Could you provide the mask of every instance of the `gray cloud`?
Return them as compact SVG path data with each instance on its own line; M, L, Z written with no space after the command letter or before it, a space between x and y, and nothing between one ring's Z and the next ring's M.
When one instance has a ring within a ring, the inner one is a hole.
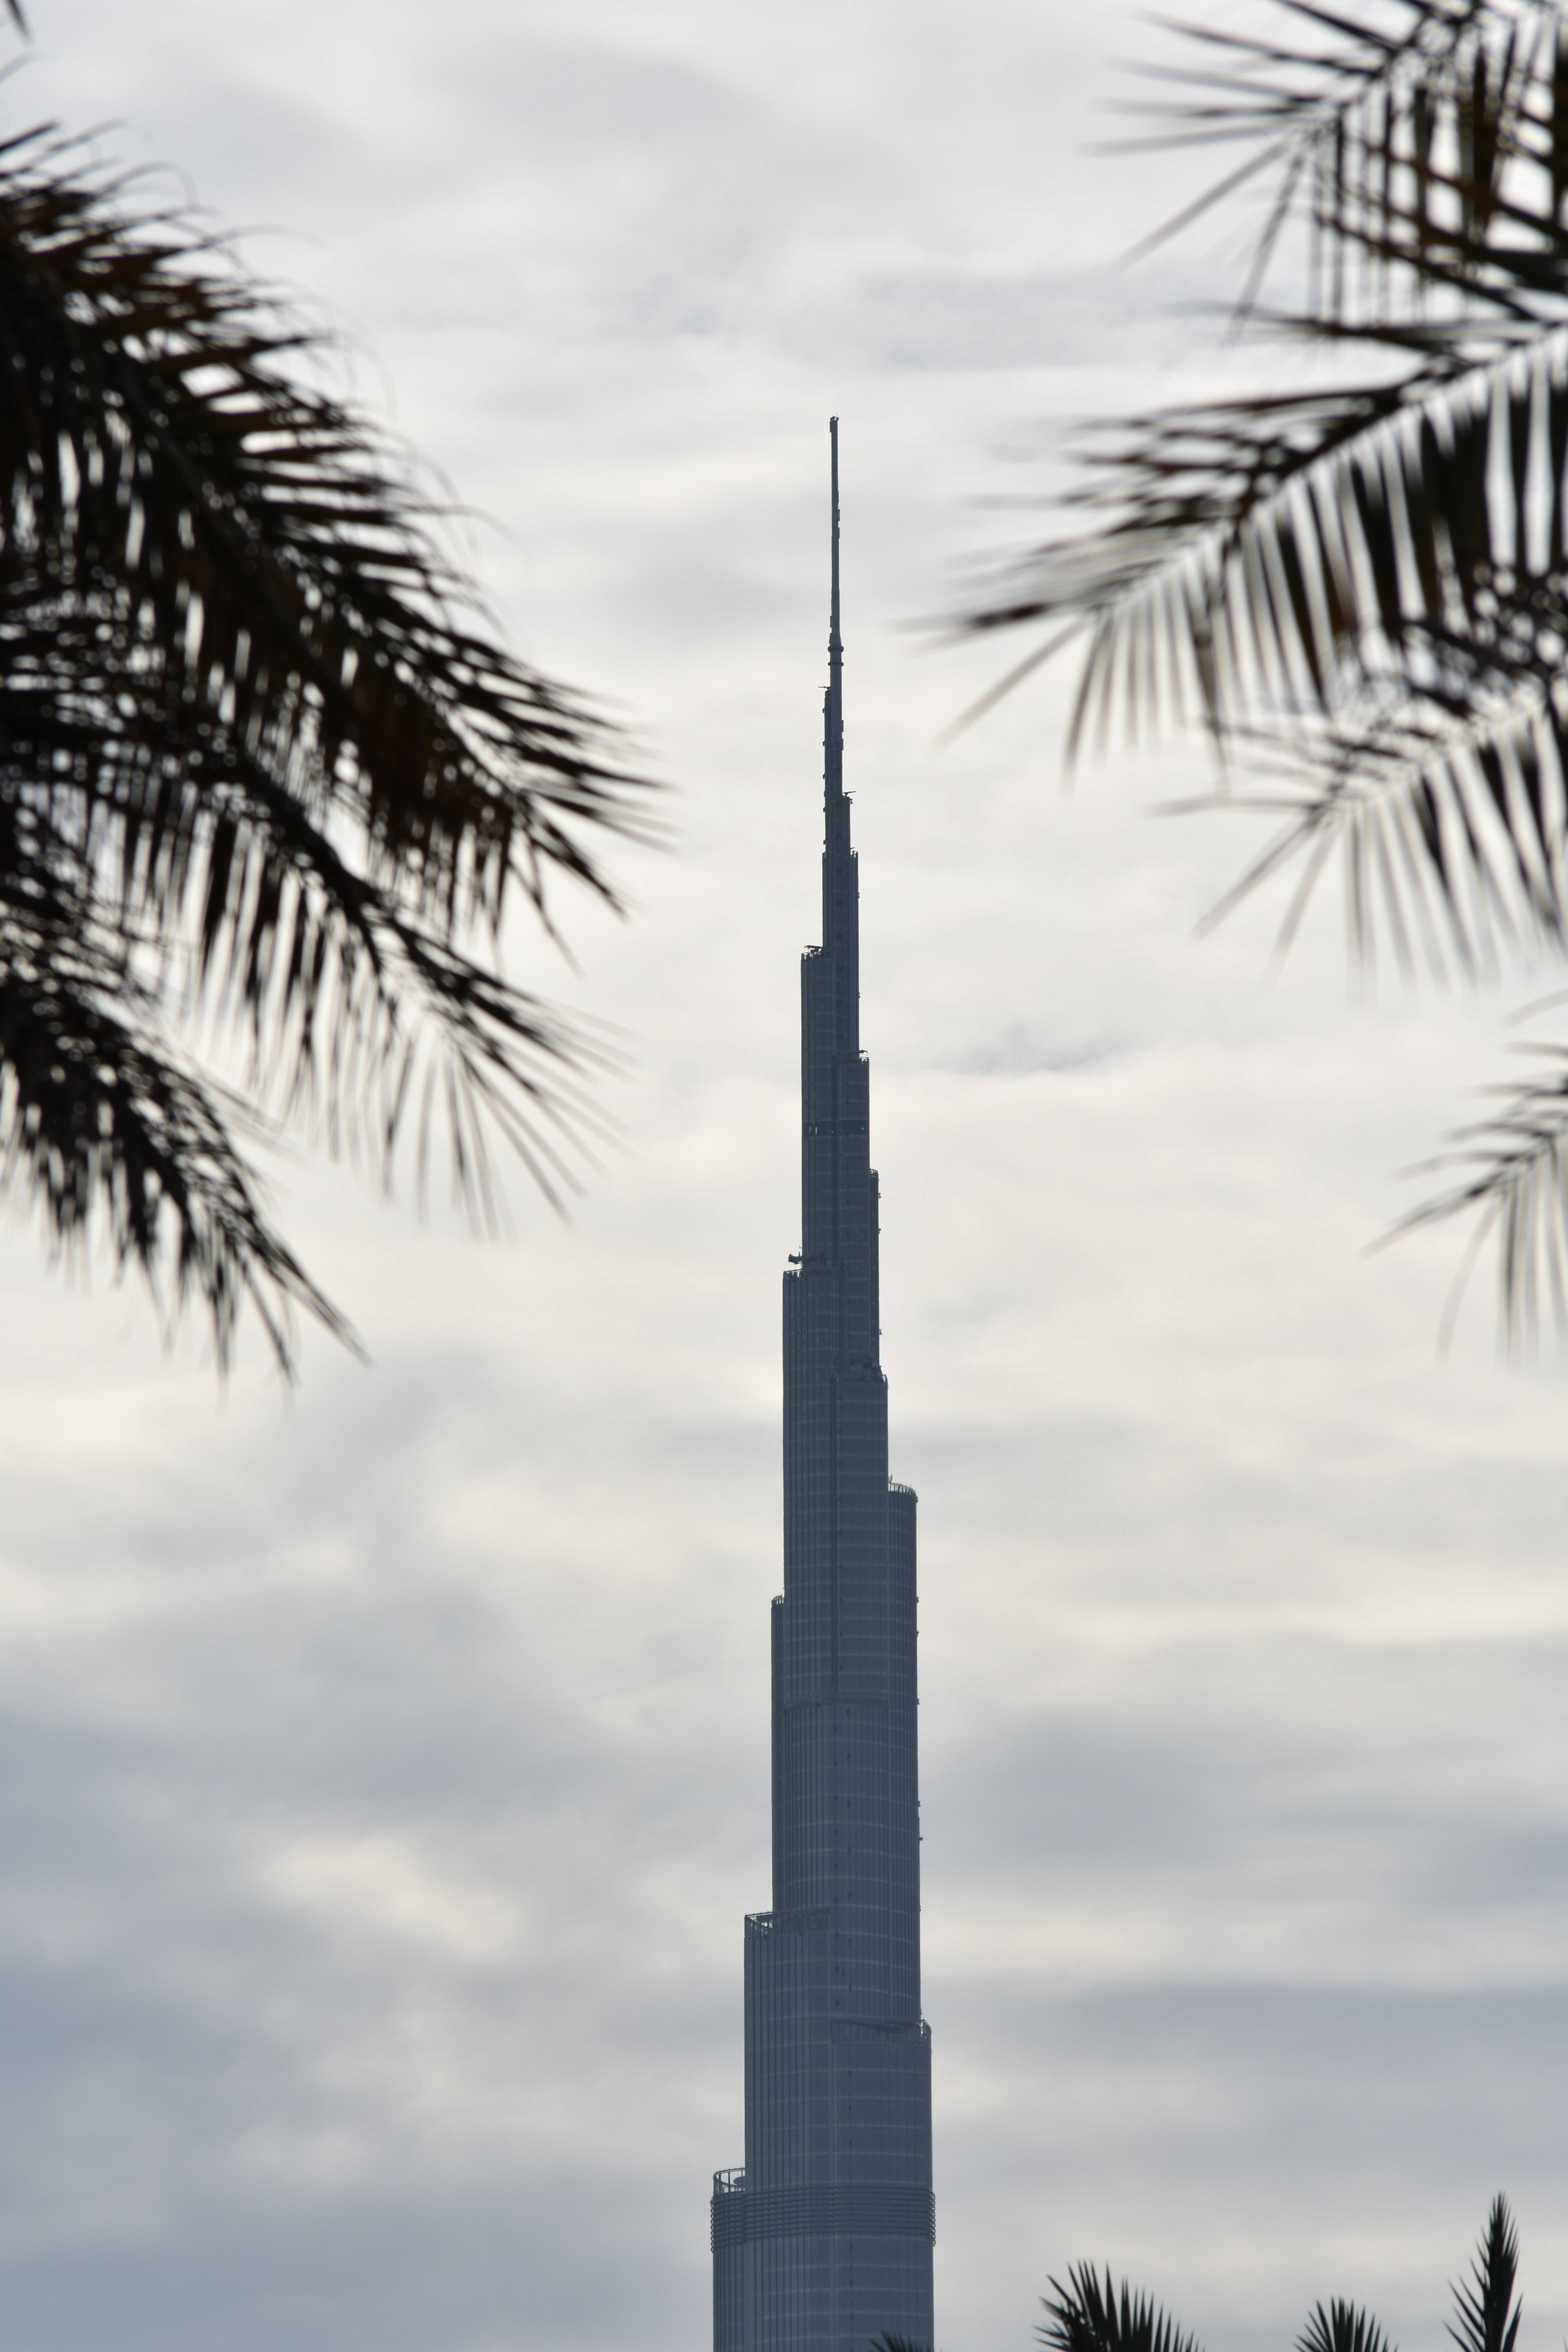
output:
M292 1409L250 1360L221 1406L192 1342L165 1356L134 1297L67 1292L16 1234L0 1255L0 2265L9 2335L32 2352L209 2347L533 2352L700 2341L707 2324L706 2174L740 2156L740 1914L765 1899L765 1604L778 1576L777 1271L795 1237L795 955L816 929L826 414L845 415L848 676L896 1465L921 1489L928 2007L936 2032L942 2339L973 2352L1026 2344L1047 2272L1095 2253L1165 2294L1215 2351L1289 2338L1317 2294L1368 2296L1406 2347L1437 2344L1442 2299L1498 2185L1520 2203L1530 2342L1568 2326L1562 2203L1563 1471L1561 1371L1497 1367L1480 1307L1446 1367L1432 1347L1453 1253L1442 1237L1360 1255L1411 1193L1394 1179L1494 1066L1496 1007L1346 1006L1332 919L1268 986L1266 913L1195 949L1190 932L1239 860L1245 826L1149 824L1143 805L1193 789L1194 761L1112 761L1059 795L1049 681L942 754L934 740L995 665L920 654L903 624L948 602L960 560L1030 525L978 507L1048 420L1217 379L1169 305L1212 275L1212 246L1139 277L1110 263L1151 215L1154 165L1084 162L1115 32L1062 6L594 5L317 5L36 0L43 52L7 104L128 123L127 152L176 159L270 265L352 326L363 383L505 531L477 541L494 593L540 660L621 697L680 786L679 856L628 864L637 919L572 914L579 976L516 934L513 968L636 1036L623 1141L563 1226L517 1190L518 1242L492 1252L307 1162L277 1170L292 1230L372 1341L368 1377L313 1339Z

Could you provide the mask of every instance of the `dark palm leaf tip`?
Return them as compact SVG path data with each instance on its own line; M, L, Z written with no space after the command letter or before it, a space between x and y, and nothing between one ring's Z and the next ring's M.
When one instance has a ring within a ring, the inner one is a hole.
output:
M1092 2264L1081 2263L1071 2267L1066 2286L1052 2277L1050 2295L1042 2299L1047 2320L1036 2332L1049 2352L1200 2352L1194 2336L1185 2335L1148 2298L1133 2292L1124 2279L1119 2295L1108 2266L1102 2285Z
M1511 1354L1535 1344L1548 1308L1560 1334L1568 1336L1568 1046L1544 1043L1531 1049L1545 1065L1538 1077L1518 1087L1491 1089L1510 1098L1496 1115L1458 1131L1452 1150L1413 1173L1449 1175L1449 1187L1400 1219L1383 1241L1470 1213L1478 1218L1451 1289L1442 1331L1447 1342L1482 1246L1496 1235L1502 1275L1499 1297L1501 1345Z
M284 1377L294 1374L292 1309L303 1307L359 1354L363 1350L345 1319L308 1277L269 1222L255 1175L234 1145L235 1130L245 1127L243 1108L219 1095L171 1053L158 1049L145 1018L129 1024L108 1008L89 974L67 971L61 959L47 989L0 971L0 1194L21 1210L39 1209L54 1247L70 1258L85 1250L95 1225L103 1225L117 1271L133 1264L146 1278L169 1338L193 1297L206 1310L220 1373L232 1366L239 1312L247 1300L258 1314Z
M1457 2318L1447 2330L1461 2352L1514 2352L1521 2314L1514 2300L1518 2268L1518 2235L1505 2199L1500 2193L1494 2199L1469 2278L1453 2284Z
M606 1037L508 984L493 968L508 900L515 891L548 923L547 880L561 874L618 903L594 845L605 833L654 839L646 783L623 764L615 731L595 708L522 665L500 644L471 584L442 549L446 514L375 425L310 378L308 335L197 222L145 209L72 142L38 131L0 147L0 965L15 1012L74 935L96 943L80 1014L83 1037L117 1005L141 1008L128 1054L167 1015L241 1030L257 1104L388 1174L407 1118L417 1120L422 1172L432 1119L446 1120L458 1190L485 1222L500 1214L488 1138L504 1137L553 1198L573 1181L573 1159L602 1128L584 1082L616 1058ZM219 1150L225 1114L152 1043L148 1066L180 1112L142 1105L158 1147L138 1140L128 1062L108 1108L78 1055L55 1060L77 1088L74 1108L6 1066L20 1129L11 1140L58 1237L79 1237L85 1201L108 1206L118 1251L153 1272L168 1217L177 1225L175 1291L201 1290L227 1357L233 1299L259 1285L342 1328L265 1225L249 1175ZM36 927L56 902L68 911L44 941Z
M1335 2298L1326 2306L1321 2302L1315 2306L1298 2338L1297 2352L1394 2352L1379 2325L1369 2313L1345 2300Z

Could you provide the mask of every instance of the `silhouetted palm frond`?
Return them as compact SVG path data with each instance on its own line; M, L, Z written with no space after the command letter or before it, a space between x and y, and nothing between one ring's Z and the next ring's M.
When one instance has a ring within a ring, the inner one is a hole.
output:
M191 1037L239 1033L249 1105L388 1174L404 1126L445 1120L458 1192L480 1217L496 1216L489 1139L503 1136L551 1192L596 1119L582 1081L608 1057L602 1038L501 979L495 963L507 903L519 891L544 921L552 873L617 903L594 844L606 834L648 837L646 796L600 713L506 652L441 538L444 511L366 415L321 386L302 328L190 216L149 209L71 141L44 129L0 143L0 1142L12 1182L68 1246L105 1211L116 1256L203 1298L226 1362L237 1300L256 1297L282 1362L290 1298L341 1326L271 1231L231 1133L230 1099L189 1061Z
M1521 2313L1514 2302L1518 2266L1518 2236L1505 2198L1500 2193L1493 2200L1478 2252L1472 2263L1471 2278L1453 2285L1458 2322L1447 2330L1461 2352L1514 2352Z
M1196 2352L1195 2338L1183 2336L1159 2308L1123 2282L1119 2294L1108 2268L1102 2286L1092 2264L1072 2266L1066 2288L1053 2277L1051 2296L1043 2299L1047 2322L1036 2331L1047 2352ZM1521 2313L1514 2300L1518 2264L1518 2235L1504 2197L1494 2198L1469 2280L1454 2286L1458 2321L1447 2329L1459 2352L1515 2352ZM1296 2352L1394 2352L1378 2322L1364 2309L1339 2297L1315 2305L1298 2337ZM899 2339L882 2338L890 2348Z
M1318 2302L1297 2340L1297 2352L1394 2352L1377 2322L1367 2312L1342 2299L1333 2298L1327 2306Z
M931 2352L931 2347L919 2343L914 2339L895 2332L881 2334L872 2339L872 2352Z
M1426 1172L1447 1171L1454 1177L1448 1187L1402 1219L1386 1238L1470 1213L1477 1221L1453 1287L1444 1331L1451 1328L1479 1251L1495 1235L1500 1268L1500 1304L1503 1341L1510 1350L1534 1343L1548 1303L1559 1334L1568 1334L1568 1045L1544 1044L1531 1049L1543 1065L1539 1076L1519 1087L1495 1088L1507 1100L1498 1114L1458 1131L1452 1149L1429 1165Z
M1251 179L1268 191L1268 211L1238 308L1240 321L1320 345L1331 363L1327 381L1295 390L1152 412L1089 433L1067 529L1013 565L959 620L972 633L1043 625L1082 649L1068 756L1120 727L1146 740L1190 719L1267 781L1252 803L1279 809L1286 822L1227 900L1294 870L1284 939L1337 851L1355 952L1372 959L1382 938L1403 962L1481 974L1510 943L1568 950L1568 21L1558 0L1375 0L1353 12L1278 0L1276 40L1187 26L1193 60L1144 111L1143 146L1238 142L1242 158L1173 228ZM1289 262L1289 299L1265 303L1270 270ZM1504 1290L1522 1278L1523 1259L1503 1252Z
M1108 2267L1102 2286L1092 2265L1081 2263L1070 2268L1067 2286L1051 2278L1052 2295L1042 2299L1047 2320L1036 2332L1047 2352L1198 2352L1195 2337L1184 2334L1148 2298L1133 2292L1123 2280L1119 2296Z

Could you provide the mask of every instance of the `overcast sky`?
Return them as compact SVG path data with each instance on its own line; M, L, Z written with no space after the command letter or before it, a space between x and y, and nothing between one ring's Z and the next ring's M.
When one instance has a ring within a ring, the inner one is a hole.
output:
M169 1353L133 1292L68 1286L14 1227L0 1243L0 2340L18 2352L689 2352L708 2337L710 2173L742 2159L741 1915L767 1902L766 1602L780 1581L778 1281L797 1236L796 957L816 932L828 413L843 416L847 766L856 798L895 1474L921 1490L926 2003L934 2035L939 2340L948 2352L1023 2352L1049 2273L1093 2255L1145 2283L1217 2352L1288 2345L1318 2294L1368 2298L1405 2348L1438 2347L1447 2293L1500 2186L1520 2211L1529 2352L1568 2327L1568 1387L1560 1363L1500 1367L1483 1286L1446 1362L1435 1345L1457 1237L1363 1254L1415 1192L1402 1178L1495 1073L1510 1003L1350 1004L1332 897L1276 982L1265 909L1194 946L1192 929L1247 846L1240 826L1152 817L1192 764L1118 758L1059 792L1060 686L1046 681L944 752L935 740L995 663L923 650L905 624L952 601L961 561L1028 526L981 501L1052 478L1013 458L1054 421L1181 391L1212 363L1184 303L1226 261L1219 235L1141 270L1114 264L1160 205L1153 168L1085 153L1137 26L1057 0L31 0L37 54L0 99L10 126L55 112L130 162L174 164L257 260L346 330L361 385L489 517L475 550L507 625L542 667L616 698L678 793L676 853L622 856L633 920L563 907L578 972L519 935L519 976L626 1027L636 1066L610 1100L625 1133L565 1225L516 1187L517 1241L490 1248L303 1158L275 1171L288 1229L370 1343L368 1372L312 1333L292 1405L253 1348L222 1401L195 1336Z

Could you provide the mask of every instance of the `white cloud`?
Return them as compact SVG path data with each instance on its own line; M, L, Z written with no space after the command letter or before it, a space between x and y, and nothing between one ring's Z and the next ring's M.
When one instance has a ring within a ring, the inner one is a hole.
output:
M15 1235L1 1255L0 1804L6 2329L31 2352L226 2346L527 2352L700 2342L707 2329L706 2174L741 2153L740 1914L765 1899L765 1603L778 1579L777 1275L795 1237L795 955L816 930L826 413L843 413L849 700L896 1467L921 1489L928 2000L937 2050L940 2329L957 2352L1026 2342L1047 2273L1090 2253L1145 2278L1215 2347L1289 2338L1317 2294L1368 2296L1402 2342L1427 2341L1494 2187L1518 2198L1532 2335L1568 2325L1563 2200L1563 1380L1494 1364L1480 1305L1447 1366L1434 1360L1450 1242L1361 1255L1412 1193L1395 1179L1495 1067L1495 1006L1347 1008L1331 915L1272 985L1261 913L1195 949L1191 929L1237 865L1241 828L1148 820L1191 765L1114 763L1057 793L1060 689L1044 684L942 754L934 739L995 665L921 652L902 624L950 602L958 559L1028 524L975 507L1037 424L1208 378L1219 363L1159 307L1197 281L1212 248L1121 277L1110 260L1151 215L1155 166L1084 160L1119 27L1059 5L552 5L35 0L42 58L11 87L10 110L126 121L117 148L176 162L273 268L349 323L408 432L506 531L478 541L498 598L542 664L621 698L680 788L679 855L626 862L636 919L574 915L580 979L517 933L515 969L636 1035L624 1140L564 1226L518 1190L519 1242L489 1251L306 1163L279 1172L291 1231L372 1343L368 1376L314 1338L292 1408L253 1355L222 1403L193 1341L166 1357L132 1294L70 1295Z

